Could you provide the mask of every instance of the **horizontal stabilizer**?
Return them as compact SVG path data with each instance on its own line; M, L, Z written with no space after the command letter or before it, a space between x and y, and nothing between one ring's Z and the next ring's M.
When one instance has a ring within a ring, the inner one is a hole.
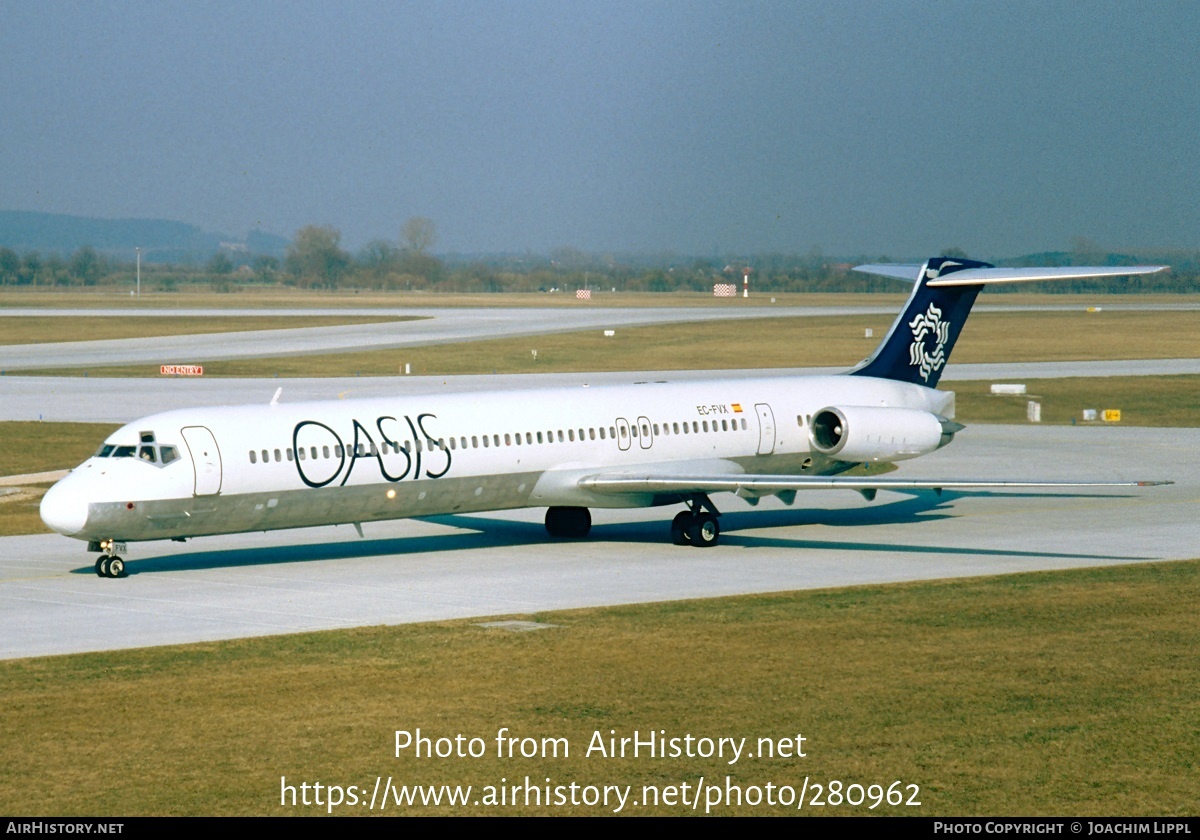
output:
M1165 270L1168 266L1071 266L1067 267L1039 267L1017 268L994 267L961 269L945 276L927 280L926 286L933 287L981 285L999 283L1086 279L1151 274ZM914 281L920 276L922 266L906 264L871 264L854 267L854 271Z
M862 491L874 490L949 490L1083 488L1139 487L1172 484L1172 481L1099 481L1093 482L982 480L946 480L821 476L791 476L748 474L739 475L717 474L708 475L622 474L609 473L590 476L579 480L579 487L599 493L700 493L731 492L762 496L789 491L843 489Z

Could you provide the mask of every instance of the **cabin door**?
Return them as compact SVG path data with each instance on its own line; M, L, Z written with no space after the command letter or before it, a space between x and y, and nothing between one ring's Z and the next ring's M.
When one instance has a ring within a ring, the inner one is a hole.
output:
M214 436L208 428L201 426L190 426L182 428L182 434L191 455L195 476L195 495L199 496L219 494L222 484L222 467L220 453Z
M767 455L773 452L775 445L775 423L772 410L768 404L760 403L755 406L759 422L760 437L757 454L762 455Z
M648 417L640 416L638 419L637 424L640 431L639 438L639 442L642 449L648 449L652 447L654 438L653 436L652 425Z

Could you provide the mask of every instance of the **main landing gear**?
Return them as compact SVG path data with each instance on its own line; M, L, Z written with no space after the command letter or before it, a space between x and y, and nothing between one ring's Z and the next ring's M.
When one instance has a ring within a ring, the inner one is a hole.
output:
M690 509L679 513L672 519L671 528L672 543L676 545L689 545L701 548L714 546L718 543L720 531L717 518L720 514L706 494L697 494L685 501Z
M126 576L125 563L123 559L115 554L116 549L124 550L124 544L111 540L106 540L97 542L89 543L89 551L99 550L103 552L96 561L94 568L98 577L121 578Z
M702 548L715 546L719 540L720 530L718 522L719 512L706 494L695 494L683 500L690 508L676 515L671 524L672 542L676 545L689 545ZM545 527L551 537L579 539L587 536L591 526L590 511L584 507L551 507L546 510Z
M551 507L547 509L545 520L545 527L550 536L561 538L585 538L591 529L591 518L589 510L585 507Z

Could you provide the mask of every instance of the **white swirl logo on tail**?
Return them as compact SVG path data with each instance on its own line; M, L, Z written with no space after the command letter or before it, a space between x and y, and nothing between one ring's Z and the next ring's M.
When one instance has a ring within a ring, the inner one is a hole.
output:
M931 303L926 312L916 316L910 323L914 340L910 348L910 363L918 368L923 380L927 382L931 373L942 368L946 360L944 349L949 337L950 323L942 320L942 311ZM927 340L931 335L933 339L933 348L929 348Z

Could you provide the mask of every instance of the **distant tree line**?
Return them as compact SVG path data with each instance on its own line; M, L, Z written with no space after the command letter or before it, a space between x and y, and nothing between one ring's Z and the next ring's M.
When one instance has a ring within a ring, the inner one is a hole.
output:
M906 291L902 281L850 271L859 262L893 262L887 256L870 256L851 261L835 261L814 250L805 255L767 254L721 258L687 258L672 254L623 256L589 254L573 248L559 248L547 255L524 254L482 258L438 257L432 252L437 242L436 225L429 219L414 216L401 227L397 241L373 240L353 255L341 247L341 233L332 226L307 226L296 232L284 258L220 249L203 266L141 263L142 290L168 292L187 287L205 286L224 293L251 286L282 286L321 290L430 291L461 293L612 291L657 293L690 292L710 293L715 283L734 283L740 292L745 269L749 266L751 294L838 292L869 293ZM1200 289L1200 252L1136 255L1106 253L1087 240L1079 240L1071 251L1042 253L998 262L1007 265L1125 265L1155 263L1172 265L1169 272L1114 281L1080 281L1004 287L988 293L1035 291L1050 293L1194 293ZM85 245L69 255L24 253L0 245L0 287L132 287L136 269L134 260L120 260ZM946 248L943 255L967 257L961 248Z

